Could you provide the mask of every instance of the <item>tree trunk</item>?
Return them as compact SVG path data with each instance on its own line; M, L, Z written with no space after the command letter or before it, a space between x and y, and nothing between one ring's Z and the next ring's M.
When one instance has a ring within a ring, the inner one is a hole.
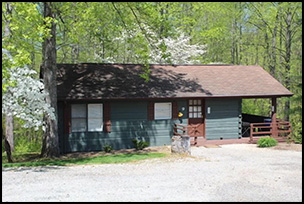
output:
M6 114L5 125L6 129L5 127L5 137L7 141L10 148L9 147L9 151L13 152L14 150L14 136L13 132L14 128L13 123L14 125L13 120L13 115L9 114ZM10 110L7 112L11 113L11 110Z
M269 60L268 60L270 55L269 52L269 46L270 48L269 42L269 38L267 33L267 29L265 29L265 46L266 48L264 54L263 60L263 64L264 70L269 64Z
M243 63L242 60L243 62L242 56L243 58L242 50L243 52L242 48L243 38L242 32L243 16L243 9L242 2L239 2L239 8L240 16L240 20L241 24L240 22L239 35L239 63L237 64L241 64Z
M12 151L14 151L14 136L13 131L14 127L13 124L14 120L12 112L9 108L5 114L5 135L3 138L5 143L4 147L7 155L8 161L9 162L13 162L12 157ZM4 34L4 38L7 38L9 43L11 36L10 22L9 18L6 18L5 23ZM6 11L6 15L11 17L12 15L12 7L10 2L6 2L5 5ZM12 94L10 90L7 90L7 94Z
M9 163L13 163L12 155L9 143L7 140L6 135L3 134L3 127L2 129L2 138L4 141L4 146L7 156L8 161Z
M291 53L292 33L291 28L292 16L290 11L288 11L286 19L286 25L287 23L286 30L286 51L285 60L286 76L285 85L287 89L290 89L290 65ZM284 110L284 120L289 121L289 114L290 104L290 100L286 100Z
M280 72L278 72L279 76L278 74L278 79L281 84L285 83L284 82L282 71L281 72L283 65L283 49L282 51L283 47L283 26L281 18L280 20L280 27L279 34L280 32L279 39L279 62Z
M11 21L10 18L5 18L5 24L4 33L4 37L9 38L11 37L11 33L10 24ZM5 10L6 15L11 17L12 15L12 7L10 2L7 2L6 1L5 6L6 12Z
M276 78L276 66L277 62L276 60L277 56L276 51L276 46L277 32L279 16L279 11L277 11L275 25L273 30L272 41L272 47L271 54L270 59L271 57L270 70L270 74L274 77Z
M78 63L79 55L79 45L78 43L75 43L71 44L71 61L73 64Z
M42 69L44 86L45 90L50 94L46 98L46 103L50 104L54 108L55 112L55 119L52 119L48 114L44 115L44 120L46 127L46 129L43 135L41 157L58 157L60 153L59 150L58 127L57 118L57 97L56 74L57 69L56 64L56 26L54 20L49 27L51 31L51 37L44 38L43 47L43 59L41 69ZM48 2L44 2L44 17L50 17L55 19L55 15L54 11L52 7L54 3Z

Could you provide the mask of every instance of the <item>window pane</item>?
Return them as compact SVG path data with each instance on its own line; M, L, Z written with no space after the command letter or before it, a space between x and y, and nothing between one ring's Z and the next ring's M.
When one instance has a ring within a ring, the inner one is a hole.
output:
M79 118L79 117L81 118L86 117L86 104L72 104L71 107L71 117L74 118Z
M201 112L201 106L198 106L198 111Z
M88 117L91 118L102 118L103 114L103 109L102 104L88 104Z
M194 106L194 111L197 112L198 108L197 110L197 106Z
M103 105L101 104L88 104L88 131L102 131L103 129Z
M82 132L86 131L86 120L85 118L81 119L77 119L79 118L75 119L72 119L71 122L72 122L71 127L72 132Z
M103 120L101 119L90 119L89 117L88 124L88 131L102 131L103 129Z
M155 103L155 119L170 119L172 118L171 109L171 103Z
M189 106L189 112L193 112L193 106Z
M197 113L193 113L193 118L197 118Z
M193 105L193 100L189 100L189 105Z
M189 113L189 118L193 118L193 113Z
M71 131L74 132L85 132L86 130L86 104L72 104L71 107Z
M196 105L197 105L197 100L193 100L193 104Z
M200 117L202 116L200 112L198 114L198 118L202 118Z
M200 105L201 105L201 99L200 101L199 99L197 104Z

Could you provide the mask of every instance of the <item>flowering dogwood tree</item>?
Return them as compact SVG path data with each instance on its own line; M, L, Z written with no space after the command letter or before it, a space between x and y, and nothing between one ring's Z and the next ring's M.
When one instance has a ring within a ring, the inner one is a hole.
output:
M123 63L139 63L144 64L143 73L139 75L147 81L149 80L149 76L150 70L148 64L199 64L201 60L199 60L206 51L206 45L192 44L190 42L190 37L185 35L184 33L178 30L175 33L175 37L171 36L159 38L155 32L151 30L149 26L143 24L141 26L134 24L130 30L123 30L120 36L113 39L112 44L118 44L120 47L125 49L121 52L123 53L118 53L116 57L107 58L103 58L104 54L99 50L103 49L95 49L97 50L94 54L95 59L97 59L102 62L106 62L110 63L115 62L119 62L122 60L121 57L123 54L124 58L129 60L123 61Z
M199 60L206 51L206 45L192 44L190 42L191 38L187 36L181 31L177 30L174 34L174 36L171 36L160 38L157 35L150 27L144 24L140 26L135 24L128 30L123 30L120 35L120 36L113 38L112 43L114 45L118 45L117 50L121 50L116 55L109 57L104 57L104 53L102 52L101 45L97 44L94 54L94 60L110 63L124 61L121 63L137 63L160 64L199 64L201 60ZM124 55L124 59L120 58ZM123 60L127 59L127 61Z
M150 74L149 64L199 64L203 54L206 52L206 45L194 44L190 43L191 38L187 36L181 31L177 30L173 36L159 38L155 32L148 26L144 24L140 26L138 24L134 24L129 30L123 30L119 36L112 39L112 45L118 45L116 55L105 57L102 47L102 43L96 45L96 48L94 52L94 60L100 62L112 63L116 62L127 63L137 63L144 64L143 73L139 75L147 81L149 80L149 72Z
M14 60L8 51L2 48L2 61L8 61L11 66L6 68L7 74L8 74L6 78L2 78L2 84L12 84L8 86L7 85L6 90L2 96L2 114L11 114L15 117L19 118L24 121L24 127L28 128L34 126L37 131L40 126L44 129L43 119L42 121L43 114L47 114L54 118L54 110L45 102L45 98L47 94L44 90L44 86L41 81L32 77L36 74L36 71L30 69L26 66L22 67L15 66Z
M185 36L183 32L178 31L178 36L174 38L175 37L167 37L156 41L153 47L151 47L150 58L152 63L158 63L163 64L161 63L180 64L198 64L201 62L197 59L200 57L205 53L206 46L204 45L194 44L190 44L190 38L189 36ZM166 49L162 49L163 46Z

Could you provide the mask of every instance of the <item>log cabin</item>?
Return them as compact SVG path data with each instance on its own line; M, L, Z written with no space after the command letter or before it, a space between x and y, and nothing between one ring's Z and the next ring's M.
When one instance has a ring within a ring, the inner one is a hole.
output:
M221 64L209 65L173 65L151 64L147 65L137 64L117 64L82 63L78 64L57 64L58 128L61 153L81 151L101 151L104 145L110 145L115 149L124 149L133 148L132 139L143 140L149 142L150 146L157 146L170 145L172 136L176 134L185 134L191 137L192 144L201 145L218 141L242 141L242 98L270 98L272 102L270 111L270 116L275 126L276 118L276 99L280 97L289 97L294 95L260 66L228 65ZM142 76L148 67L149 80L145 80Z

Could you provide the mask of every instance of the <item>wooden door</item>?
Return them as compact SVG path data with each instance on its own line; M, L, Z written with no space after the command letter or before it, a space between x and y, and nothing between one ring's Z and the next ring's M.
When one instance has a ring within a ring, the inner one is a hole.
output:
M200 99L192 99L188 101L188 135L191 137L205 137L205 101Z

